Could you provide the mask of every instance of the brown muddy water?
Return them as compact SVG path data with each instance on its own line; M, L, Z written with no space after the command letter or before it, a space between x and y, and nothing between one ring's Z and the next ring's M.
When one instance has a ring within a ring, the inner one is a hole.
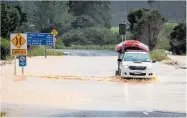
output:
M115 114L119 111L127 112L128 111L144 111L149 114L153 111L184 113L186 112L186 70L181 69L177 69L173 66L168 65L158 62L153 64L155 71L155 79L151 80L128 80L118 77L114 77L117 66L116 56L61 56L63 57L48 56L46 60L44 57L34 57L28 60L28 65L25 69L24 81L14 81L20 77L21 73L21 68L18 68L18 76L13 76L13 65L8 65L1 68L1 96L2 110L6 111L9 116L25 116L23 117L33 116L33 113L38 113L34 116L54 116L58 114L62 115L76 111L116 111ZM87 112L82 114L83 116L88 113ZM103 115L98 113L98 117Z

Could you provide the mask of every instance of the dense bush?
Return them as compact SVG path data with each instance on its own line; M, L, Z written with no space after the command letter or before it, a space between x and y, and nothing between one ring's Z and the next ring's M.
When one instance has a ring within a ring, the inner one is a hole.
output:
M55 49L61 49L65 48L65 47L61 39L59 38L58 37L55 43Z
M180 54L178 55L185 54L186 52L186 24L184 23L180 23L176 26L175 27L170 35L170 42L171 50L173 54Z
M109 45L116 44L120 42L120 38L118 34L111 31L111 30L104 28L95 27L91 28L77 29L75 29L71 30L63 35L61 38L65 46L78 45L98 45L102 46L105 45Z
M1 50L1 59L6 59L6 57L10 55L10 41L6 39L1 38L0 42L2 43L0 44Z
M162 39L158 40L156 48L158 49L169 50L170 50L171 46L170 48L169 39L170 38L163 37Z
M170 48L169 37L173 29L177 24L175 23L166 23L165 22L164 27L160 32L158 38L157 44L156 45L156 49L159 49L170 50L171 46Z
M164 50L154 50L150 52L150 57L151 55L152 60L160 61L168 59L168 58L165 54Z

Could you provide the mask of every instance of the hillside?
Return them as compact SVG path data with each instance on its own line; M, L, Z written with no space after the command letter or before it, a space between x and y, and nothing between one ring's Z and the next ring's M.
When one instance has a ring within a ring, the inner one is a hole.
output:
M153 3L151 8L160 11L168 20L168 22L179 22L185 20L186 14L185 5L186 7L186 2L184 1L157 1ZM112 26L118 26L118 24L122 22L126 17L128 13L129 10L143 8L149 8L149 7L146 1L112 1L111 4L112 20L111 22Z

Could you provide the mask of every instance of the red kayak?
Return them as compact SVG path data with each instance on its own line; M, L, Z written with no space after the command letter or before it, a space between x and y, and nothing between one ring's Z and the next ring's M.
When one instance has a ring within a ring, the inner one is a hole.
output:
M136 50L148 52L149 50L148 46L137 40L127 40L117 45L115 49L117 52L121 52L122 50L123 44L124 46L124 51L132 50Z

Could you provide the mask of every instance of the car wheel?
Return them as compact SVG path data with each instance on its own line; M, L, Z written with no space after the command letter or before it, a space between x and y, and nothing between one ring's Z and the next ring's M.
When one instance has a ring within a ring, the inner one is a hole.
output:
M119 71L117 69L115 72L115 76L118 76L119 75Z

